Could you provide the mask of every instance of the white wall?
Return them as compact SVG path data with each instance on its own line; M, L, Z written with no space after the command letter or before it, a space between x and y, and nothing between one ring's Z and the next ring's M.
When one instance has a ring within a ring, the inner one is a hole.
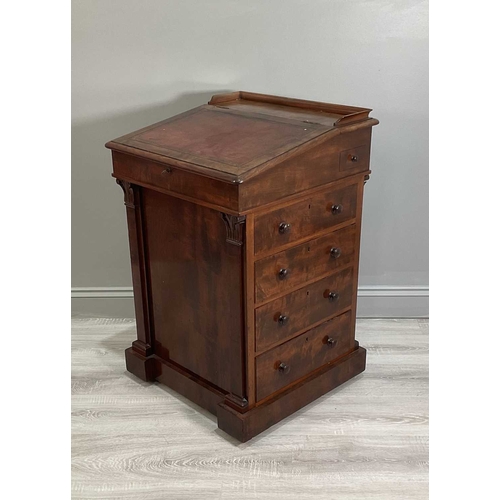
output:
M361 257L360 282L362 293L359 310L362 315L423 315L427 314L428 254L428 1L338 0L150 0L143 2L124 0L73 0L73 287L84 287L74 295L99 296L86 288L130 287L131 283L123 194L110 176L112 170L110 152L103 147L106 141L207 102L213 93L231 90L243 90L374 108L372 115L381 121L373 130L372 155L372 177L366 186ZM74 312L133 315L132 300L74 299Z

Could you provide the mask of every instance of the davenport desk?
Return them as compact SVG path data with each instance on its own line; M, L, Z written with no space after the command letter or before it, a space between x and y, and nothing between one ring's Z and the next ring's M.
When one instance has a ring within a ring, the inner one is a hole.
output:
M365 370L366 352L355 339L355 329L361 214L364 183L368 178L372 126L379 122L369 117L370 109L242 92L214 96L207 104L107 143L113 157L113 175L124 191L127 216L138 339L125 351L127 370L144 380L163 383L217 416L219 428L243 442Z

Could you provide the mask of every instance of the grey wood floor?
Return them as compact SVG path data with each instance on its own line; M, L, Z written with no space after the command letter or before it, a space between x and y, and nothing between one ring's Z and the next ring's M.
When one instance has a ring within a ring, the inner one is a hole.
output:
M399 500L428 498L428 320L358 320L357 338L368 351L367 368L364 373L321 398L247 443L242 444L218 430L214 417L169 389L153 383L144 383L125 371L123 350L135 339L135 323L130 320L102 319L73 319L72 382L72 487L74 499L294 499Z

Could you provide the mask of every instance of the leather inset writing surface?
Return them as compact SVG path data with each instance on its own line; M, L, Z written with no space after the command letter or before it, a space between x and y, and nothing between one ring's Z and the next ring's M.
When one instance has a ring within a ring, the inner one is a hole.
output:
M151 150L151 146L159 153L163 152L168 156L171 151L236 167L240 167L241 172L247 171L246 167L261 163L308 140L327 131L329 127L261 116L248 116L238 113L225 112L216 108L202 106L193 112L184 114L159 124L131 137L126 141L128 145Z

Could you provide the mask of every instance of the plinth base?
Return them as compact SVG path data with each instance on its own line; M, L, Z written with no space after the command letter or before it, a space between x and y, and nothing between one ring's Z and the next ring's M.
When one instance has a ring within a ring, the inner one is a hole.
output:
M169 361L164 360L155 355L144 357L131 347L125 351L127 370L145 381L157 381L169 387L217 416L218 427L241 442L246 442L306 405L364 371L366 364L366 350L358 346L355 350L334 362L323 367L277 395L267 399L250 409L237 409L228 399L228 395L195 375Z

